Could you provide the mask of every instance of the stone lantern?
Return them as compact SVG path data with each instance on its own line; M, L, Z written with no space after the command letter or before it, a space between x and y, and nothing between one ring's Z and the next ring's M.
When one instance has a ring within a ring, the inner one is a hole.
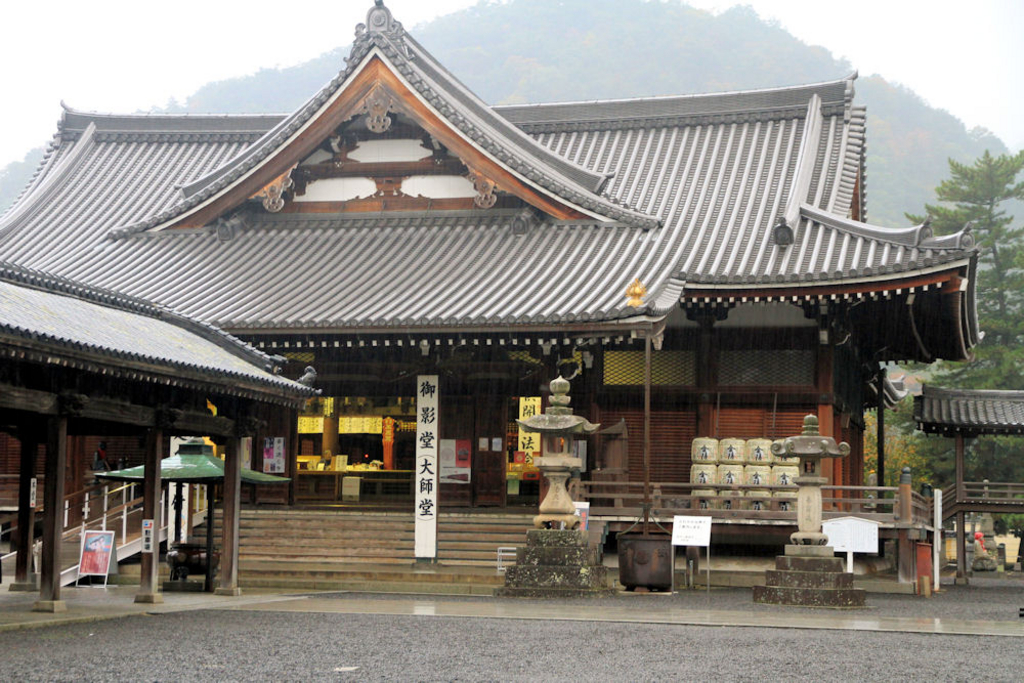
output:
M818 418L813 415L808 415L804 418L802 434L773 443L771 449L776 456L785 457L798 457L800 461L800 475L793 481L798 485L797 505L798 531L791 535L790 540L793 545L823 546L827 544L827 536L822 533L822 502L821 487L829 481L821 474L821 459L845 457L850 453L850 446L844 442L837 444L833 438L820 436Z
M505 587L497 591L495 595L515 597L590 597L614 594L606 568L602 564L600 548L590 547L587 531L580 529L580 518L575 515L575 507L565 486L573 468L581 467L581 460L570 453L573 435L594 433L599 426L573 414L569 406L569 382L560 376L550 383L552 397L545 413L517 421L524 430L542 434L544 456L533 460L550 485L534 521L535 528L527 531L526 547L517 549L515 565L506 570Z
M797 518L798 530L790 536L791 544L785 546L784 555L776 557L776 569L766 571L766 585L753 587L753 599L757 603L845 608L864 607L865 595L863 590L853 588L853 575L843 571L843 560L835 557L833 548L827 546L827 537L822 531L822 502L821 487L829 481L821 472L822 459L845 457L851 450L846 442L837 444L833 438L820 435L817 416L807 415L804 419L802 434L772 444L772 451L776 456L800 458L800 475L793 481L798 485L797 504Z
M549 483L548 491L540 505L538 514L534 519L534 527L539 528L556 528L576 529L581 521L575 514L575 507L565 487L573 469L579 469L582 464L580 458L572 456L572 440L574 434L589 434L595 432L600 426L591 423L582 417L574 415L569 405L571 400L568 394L570 382L560 376L549 383L552 394L549 406L543 414L534 415L526 419L516 420L523 430L542 434L544 456L535 458L534 463Z

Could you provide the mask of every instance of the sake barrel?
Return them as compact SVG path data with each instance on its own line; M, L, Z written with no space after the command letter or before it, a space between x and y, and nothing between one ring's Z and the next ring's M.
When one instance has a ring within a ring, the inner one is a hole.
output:
M745 500L744 505L744 509L753 510L766 510L770 509L770 499L772 496L771 491L764 489L749 489L745 491L745 498L753 498L753 500Z
M745 448L746 442L742 439L731 439L722 439L719 445L719 462L723 464L728 463L745 463Z
M696 463L691 464L690 483L695 484L715 484L717 481L717 472L718 466L714 464L700 463Z
M746 442L746 460L748 464L763 465L770 465L773 461L773 456L770 449L771 441L767 439L751 439Z
M725 510L733 510L740 509L742 501L738 499L743 498L743 492L739 490L727 490L719 492L719 508Z
M738 463L734 464L727 464L723 463L718 466L718 484L723 485L740 485L744 483L744 465Z
M695 489L691 492L694 497L693 501L691 505L691 509L697 509L708 510L714 508L717 496L716 491L709 489Z
M752 486L767 486L771 484L771 467L767 465L746 465L744 469L744 484Z
M795 480L799 475L799 467L791 465L777 465L771 468L771 484L775 486L791 486L795 485ZM796 495L796 491L789 491L784 493Z
M778 499L777 506L778 510L788 512L796 510L796 492L780 491L776 491L772 493L773 499Z
M786 457L773 454L773 464L794 465L799 466L800 461L798 456ZM784 441L783 439L779 439L772 443L778 443L781 445Z
M691 450L691 460L695 463L701 462L714 463L718 463L718 453L719 443L717 439L702 437L698 437L693 440Z

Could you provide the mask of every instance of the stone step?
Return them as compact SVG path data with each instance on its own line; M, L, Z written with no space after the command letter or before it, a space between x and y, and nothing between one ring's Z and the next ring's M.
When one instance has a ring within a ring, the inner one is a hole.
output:
M754 602L765 604L824 607L837 608L853 608L865 606L865 591L858 589L833 589L795 588L772 586L754 586L753 591Z
M785 555L776 557L776 570L785 571L789 570L811 572L843 572L845 568L845 563L842 558L832 557L810 557L788 556Z
M509 567L506 571L506 586L517 587L573 589L583 589L610 586L607 567L601 566L535 566L515 565Z
M768 570L765 574L765 581L768 586L796 588L847 589L852 589L854 585L853 581L854 577L851 573L785 570Z

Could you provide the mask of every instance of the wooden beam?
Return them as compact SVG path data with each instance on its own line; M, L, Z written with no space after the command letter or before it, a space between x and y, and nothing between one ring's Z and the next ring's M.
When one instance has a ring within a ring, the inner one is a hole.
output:
M48 423L46 462L45 467L44 512L41 565L40 598L33 606L33 611L48 612L59 612L66 611L66 605L61 599L61 553L63 522L64 492L67 446L67 431L68 417L64 415L51 417Z
M58 411L57 394L50 392L40 391L7 384L0 384L0 409L7 409L42 415L56 415Z

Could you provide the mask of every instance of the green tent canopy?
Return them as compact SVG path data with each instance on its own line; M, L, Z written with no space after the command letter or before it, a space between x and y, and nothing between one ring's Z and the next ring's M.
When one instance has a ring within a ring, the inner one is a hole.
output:
M161 460L161 479L164 481L205 484L221 482L224 477L224 462L218 458L205 454L177 454ZM133 467L109 472L96 472L97 478L118 481L135 482L144 480L144 466ZM288 482L289 478L260 473L246 468L241 468L241 483L258 485L265 484L278 484Z

